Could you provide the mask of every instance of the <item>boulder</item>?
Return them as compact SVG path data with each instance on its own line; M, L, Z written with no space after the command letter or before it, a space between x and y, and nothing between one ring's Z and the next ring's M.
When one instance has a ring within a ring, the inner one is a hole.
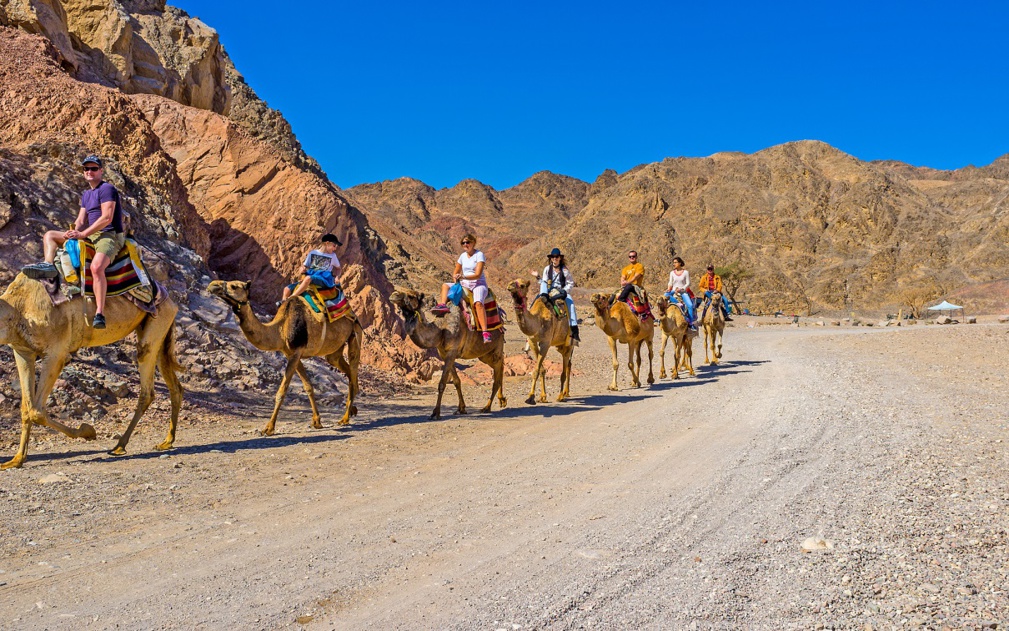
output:
M976 324L977 322L976 316L969 316L965 318L965 323L968 324Z
M954 321L948 316L940 316L936 318L935 323L941 325L950 324Z

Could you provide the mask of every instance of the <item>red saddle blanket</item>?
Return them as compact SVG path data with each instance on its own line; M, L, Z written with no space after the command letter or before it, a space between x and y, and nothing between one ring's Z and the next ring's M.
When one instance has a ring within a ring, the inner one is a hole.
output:
M487 319L487 330L491 331L499 329L503 327L503 320L502 315L492 291L488 290L488 296L484 303ZM463 307L462 310L465 322L470 330L476 330L475 315L473 311L472 294L469 290L464 288L464 294L465 298L462 302Z

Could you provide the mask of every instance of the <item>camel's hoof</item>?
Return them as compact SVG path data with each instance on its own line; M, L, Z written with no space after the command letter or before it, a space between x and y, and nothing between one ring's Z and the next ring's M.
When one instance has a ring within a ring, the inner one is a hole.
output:
M440 418L440 413L435 412L437 413L433 413L429 416L429 420L439 420Z
M174 443L171 441L166 441L154 446L155 450L160 451L165 451L173 449Z
M536 401L534 396L529 396L525 401L526 403L531 405L535 404Z
M349 417L345 417L340 419L337 423L338 426L345 426L350 425L350 421Z
M96 432L93 426L87 423L83 423L78 430L80 437L88 441L95 440L97 436Z
M503 398L499 400L499 404L502 409L507 407L507 398Z
M122 446L118 446L108 452L109 455L114 456L123 456L127 454L126 448Z
M560 395L556 400L556 402L561 402L566 401L568 397L564 395Z
M647 381L648 384L651 385L655 383L655 378L650 376Z
M357 406L352 404L350 408L350 416L355 416L358 414L358 410Z
M462 415L467 415L469 411L465 408L458 408L457 410L457 414Z
M538 398L538 402L543 403L547 403L548 401L548 400L546 396L542 396Z
M268 436L272 436L274 434L274 430L270 429L271 430L263 429L258 431L259 435L264 437Z
M20 468L23 463L23 459L19 459L15 457L9 461L0 464L0 470L5 470L13 468Z
M609 391L618 391L618 388L614 386L610 385L612 386L608 386L607 389Z
M311 426L315 429L322 429L323 426L320 419L313 419ZM343 424L345 423L341 423L339 424Z
M491 406L489 403L488 405L480 409L481 414L482 413L487 413L491 412Z
M659 379L665 379L667 376L666 372L664 371L660 371ZM674 376L673 378L675 378Z

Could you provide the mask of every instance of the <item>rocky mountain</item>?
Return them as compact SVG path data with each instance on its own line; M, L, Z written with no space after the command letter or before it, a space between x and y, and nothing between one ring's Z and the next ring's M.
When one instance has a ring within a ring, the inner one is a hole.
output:
M1009 193L1009 156L986 167L943 171L890 162L863 162L821 142L805 141L776 146L753 154L723 153L704 158L674 158L633 168L625 173L603 172L592 185L546 173L500 193L471 180L438 192L416 181L401 180L351 188L346 194L400 250L389 254L400 266L416 271L408 276L432 288L437 285L421 271L451 269L459 234L470 229L487 236L485 250L498 280L523 273L554 245L564 250L582 286L614 288L628 249L637 248L647 269L646 285L655 292L665 287L673 255L683 256L696 279L709 261L717 266L738 265L751 273L736 297L756 311L869 310L899 308L908 291L937 297L973 284L1009 277L1009 218L1004 201Z
M244 344L204 290L211 277L253 279L254 298L269 313L283 285L293 276L305 252L326 230L338 233L346 245L337 252L348 268L344 283L368 331L364 352L367 365L402 375L429 373L428 355L402 342L401 325L385 298L392 287L381 271L383 245L365 217L349 207L338 190L303 151L283 117L258 99L231 64L212 28L158 1L0 0L0 244L7 245L0 254L0 282L9 281L21 265L41 257L41 233L73 223L82 186L78 162L85 153L96 152L107 158L106 177L120 189L145 252L183 306L183 337L193 344L208 343L208 335L221 335L238 345ZM228 356L256 381L247 350L235 350ZM220 352L227 354L229 344L220 343ZM234 363L219 357L215 365Z

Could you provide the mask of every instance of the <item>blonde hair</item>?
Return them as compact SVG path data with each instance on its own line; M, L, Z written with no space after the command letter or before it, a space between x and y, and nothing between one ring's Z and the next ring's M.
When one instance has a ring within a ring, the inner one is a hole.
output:
M461 239L460 241L464 241L467 240L471 241L474 246L475 246L477 242L477 238L471 233L466 233Z

